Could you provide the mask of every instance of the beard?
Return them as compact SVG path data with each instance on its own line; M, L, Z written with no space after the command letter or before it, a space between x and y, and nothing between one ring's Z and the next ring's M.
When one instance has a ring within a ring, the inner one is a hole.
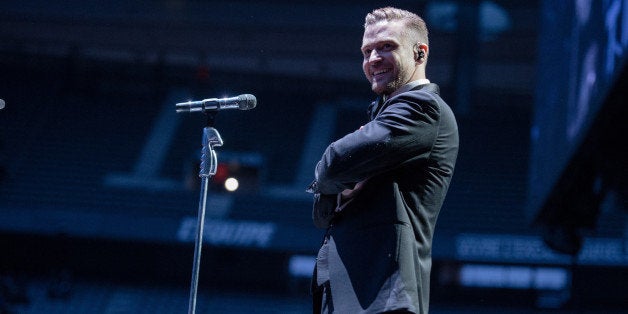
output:
M372 90L378 95L389 95L391 94L407 83L408 83L405 78L407 76L405 75L407 71L400 71L392 80L384 84L384 86L377 86L372 82Z
M413 63L409 62L404 62L398 59L393 61L391 69L392 69L391 78L390 76L389 81L381 81L377 82L371 78L372 89L376 94L381 95L389 95L393 93L400 88L406 84L409 83L413 75L416 70Z
M390 95L401 87L406 83L402 78L401 76L397 76L394 80L386 84L383 94Z

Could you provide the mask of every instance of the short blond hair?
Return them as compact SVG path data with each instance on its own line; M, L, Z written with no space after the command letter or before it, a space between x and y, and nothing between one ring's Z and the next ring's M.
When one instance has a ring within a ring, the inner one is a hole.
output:
M428 32L426 24L424 20L416 14L409 11L392 7L386 7L382 8L376 9L366 15L364 27L375 24L382 21L403 21L407 27L404 33L406 37L414 42L420 42L429 45Z

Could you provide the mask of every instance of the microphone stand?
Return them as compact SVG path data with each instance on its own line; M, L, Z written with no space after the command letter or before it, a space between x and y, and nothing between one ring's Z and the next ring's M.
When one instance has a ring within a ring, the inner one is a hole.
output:
M216 174L217 168L217 156L213 147L222 146L223 142L217 130L213 127L215 118L217 111L206 112L207 118L207 126L203 128L202 150L199 175L201 179L201 188L198 212L193 266L190 291L188 314L194 314L196 309L196 303L199 277L203 236L204 222L209 184L209 179Z

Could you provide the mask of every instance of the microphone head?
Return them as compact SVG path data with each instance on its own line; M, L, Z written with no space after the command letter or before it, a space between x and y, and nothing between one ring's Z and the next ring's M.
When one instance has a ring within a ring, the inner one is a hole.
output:
M254 95L250 94L243 94L238 96L238 105L240 110L247 110L252 109L256 107L256 98Z

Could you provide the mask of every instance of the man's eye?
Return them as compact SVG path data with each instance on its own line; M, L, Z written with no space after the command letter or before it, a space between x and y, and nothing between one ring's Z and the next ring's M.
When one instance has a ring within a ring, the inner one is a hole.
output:
M368 50L364 50L363 53L364 57L366 57L370 56L370 55L372 51L371 49L366 49Z
M388 51L392 49L393 47L393 45L389 43L384 44L382 46L382 50Z

